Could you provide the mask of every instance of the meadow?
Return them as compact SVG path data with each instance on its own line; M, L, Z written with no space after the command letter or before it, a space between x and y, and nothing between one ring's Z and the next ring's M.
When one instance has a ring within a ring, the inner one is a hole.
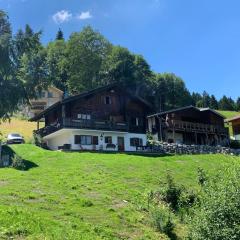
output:
M6 121L0 124L0 131L1 135L0 138L6 139L6 136L10 133L18 133L25 137L26 142L30 142L32 140L33 130L36 130L37 128L37 123L35 122L29 122L26 120L25 120L18 118L13 118L9 121ZM44 127L44 123L40 123L40 127Z
M176 182L190 188L198 188L197 179L197 170L199 166L210 173L238 158L221 155L155 156L140 156L127 154L101 153L69 153L48 151L29 144L23 145L14 145L10 148L25 160L26 165L30 168L26 171L22 171L11 168L0 169L0 239L125 239L168 239L165 235L157 232L148 213L143 209L146 205L148 192L155 190L164 185L166 173L170 171ZM179 239L183 239L186 234L186 227L176 219L176 233Z

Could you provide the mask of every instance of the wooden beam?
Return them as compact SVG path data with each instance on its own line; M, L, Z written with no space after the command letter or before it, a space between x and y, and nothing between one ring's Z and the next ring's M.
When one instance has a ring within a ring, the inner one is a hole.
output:
M197 132L195 132L195 143L197 146Z

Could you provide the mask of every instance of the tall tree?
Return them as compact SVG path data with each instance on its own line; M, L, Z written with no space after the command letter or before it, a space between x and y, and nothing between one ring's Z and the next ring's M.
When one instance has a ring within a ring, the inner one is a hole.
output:
M154 89L153 94L155 101L156 111L162 110L161 111L184 106L189 105L193 102L192 101L191 95L187 89L182 79L171 73L165 73L163 74L157 74L155 79L154 82Z
M217 109L216 110L219 108L218 103L218 102L215 97L214 95L211 95L210 99L210 103L209 107L213 109Z
M118 82L123 84L126 85L130 86L134 85L135 81L135 65L134 63L135 59L134 55L129 52L128 49L118 46L113 46L111 51L109 55L107 57L104 63L103 69L104 75L104 81L106 84Z
M11 27L6 13L0 10L0 120L8 118L17 108L19 102L21 98L21 88L15 76L16 72L16 69L14 65L13 45L12 38Z
M21 58L24 54L31 55L32 52L35 52L39 50L40 47L41 49L42 43L41 45L40 38L42 33L43 32L39 31L35 33L34 32L31 27L27 24L25 27L25 31L19 29L14 38L14 47L16 60L16 64L19 65L20 65Z
M236 110L239 111L240 111L240 97L238 97L236 101Z
M67 68L66 47L66 43L62 40L56 40L56 41L49 43L47 47L47 61L49 74L50 82L55 86L60 89L64 91L67 90L67 85L68 73Z
M219 103L219 109L222 110L228 110L232 111L235 110L236 106L235 107L235 103L233 99L229 98L224 95L220 100Z
M42 90L47 88L49 84L49 80L48 73L46 57L46 52L44 48L41 43L40 38L42 33L43 32L39 31L35 33L28 24L25 27L25 31L19 30L15 36L14 41L15 57L16 61L17 75L18 80L21 85L24 92L24 99L23 103L27 103L30 98L36 97L38 92Z
M193 106L197 106L201 101L202 103L202 95L198 93L194 92L193 92L191 97L192 99L192 104Z
M98 32L94 31L91 27L86 27L79 33L73 33L70 38L67 44L67 68L69 73L68 86L71 93L76 93L96 87L102 84L100 77L100 71L104 60L108 54L111 48L111 44Z
M59 29L56 36L56 40L64 40L64 36L63 32L59 27Z

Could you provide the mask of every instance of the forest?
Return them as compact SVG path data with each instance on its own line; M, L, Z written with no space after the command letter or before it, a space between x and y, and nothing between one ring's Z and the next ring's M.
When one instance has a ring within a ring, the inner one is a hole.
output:
M101 86L113 83L118 83L126 87L134 94L142 97L150 102L154 107L157 112L188 105L192 105L203 108L208 107L221 110L240 110L240 97L235 102L231 97L223 96L218 100L215 96L204 91L204 93L190 92L186 86L184 80L180 77L173 73L159 73L152 71L151 67L142 55L136 54L121 46L115 46L99 32L90 26L84 27L81 31L72 33L68 39L64 39L64 34L61 29L57 32L55 40L50 42L45 45L41 42L42 31L35 32L27 23L24 29L20 29L15 33L12 32L10 21L6 13L0 10L0 119L8 118L22 104L28 104L30 98L36 98L41 91L51 85L58 87L65 92L65 96L72 95Z

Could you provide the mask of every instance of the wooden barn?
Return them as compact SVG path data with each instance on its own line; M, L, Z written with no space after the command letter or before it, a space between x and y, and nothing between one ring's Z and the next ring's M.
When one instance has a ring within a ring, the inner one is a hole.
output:
M162 141L170 143L189 144L210 145L227 145L229 142L229 136L228 129L224 127L224 116L215 111L211 109L207 108L202 109L191 106L186 107L180 108L159 113L151 115L147 117L148 121L148 127L150 132L154 137L155 141L156 140Z

